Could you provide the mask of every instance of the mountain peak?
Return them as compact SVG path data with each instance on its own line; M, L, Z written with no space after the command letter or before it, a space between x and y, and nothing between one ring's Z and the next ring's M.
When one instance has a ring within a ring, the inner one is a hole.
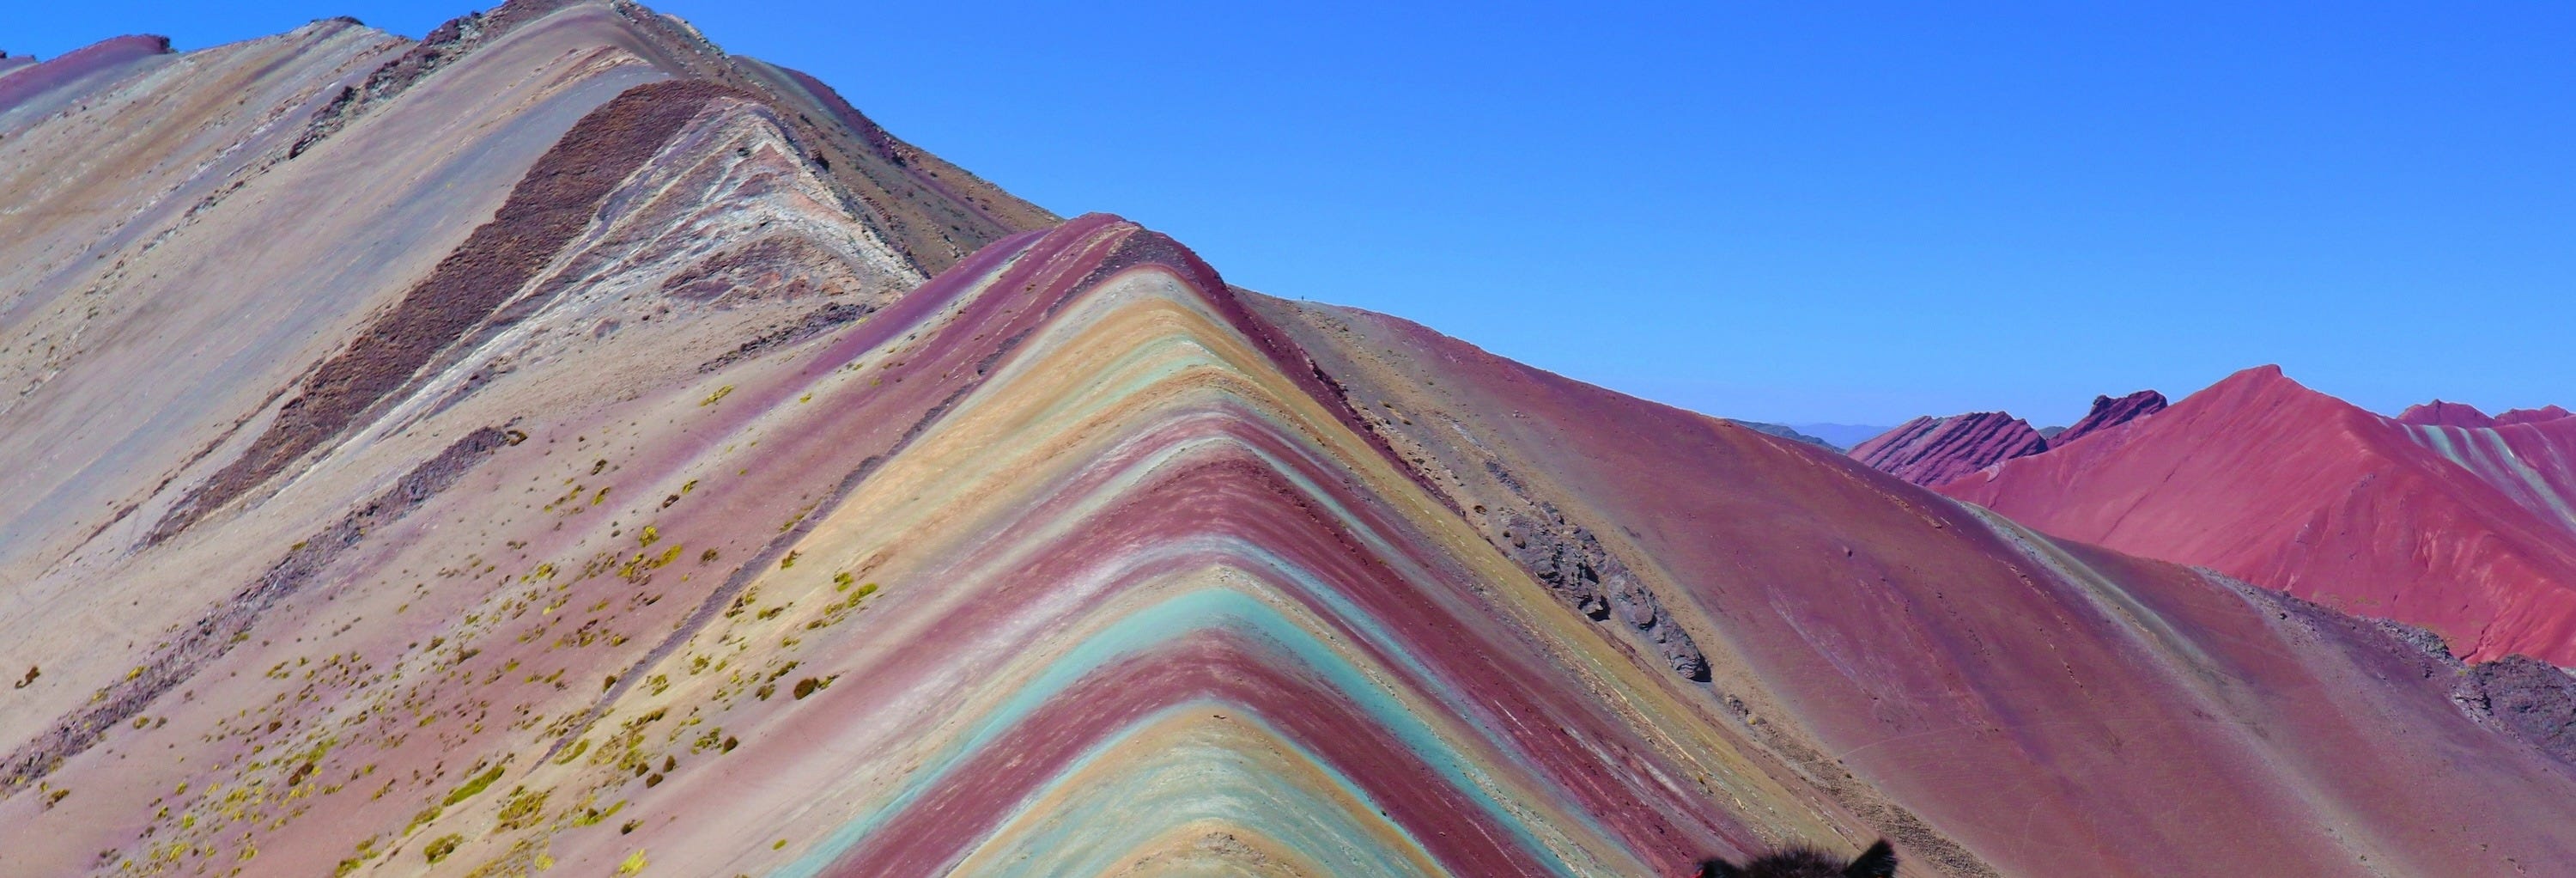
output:
M2475 407L2467 404L2436 399L2427 403L2411 406L2398 415L2395 420L2409 424L2480 428L2496 426L2496 421Z
M2305 388L2294 379L2289 378L2279 364L2265 364L2239 370L2216 382L2210 387L2267 387L2285 385Z
M2158 391L2147 389L2116 398L2105 395L2097 396L2087 415L2051 439L2051 447L2060 447L2088 435L2117 427L2161 411L2168 406L2168 400Z

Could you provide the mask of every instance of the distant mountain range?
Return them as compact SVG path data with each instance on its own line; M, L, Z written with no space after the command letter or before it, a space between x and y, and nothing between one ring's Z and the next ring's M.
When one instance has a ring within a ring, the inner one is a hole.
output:
M1798 430L1784 425L1733 419L1727 419L1732 423L1760 432L1840 452L1843 448L1820 437L1804 433Z
M1845 450L1893 429L1893 427L1834 423L1803 423L1788 426L1794 431L1819 438L1836 448Z
M2410 410L2411 419L2376 415L2300 385L2269 367L2240 372L2163 412L2111 431L1941 484L1939 491L1987 506L2050 534L2205 567L2350 611L2429 627L2474 661L2519 653L2576 666L2576 421L2559 412L2515 412L2496 420L2456 403Z
M1877 468L1991 509L2052 535L2220 571L2355 613L2428 627L2473 661L2522 654L2576 666L2576 419L2557 406L2488 416L2471 406L2439 401L2413 407L2395 418L2376 415L2299 385L2273 366L2239 373L2168 408L2153 392L2097 399L2092 414L2053 439L2000 412L1920 419L1855 447L1851 455Z

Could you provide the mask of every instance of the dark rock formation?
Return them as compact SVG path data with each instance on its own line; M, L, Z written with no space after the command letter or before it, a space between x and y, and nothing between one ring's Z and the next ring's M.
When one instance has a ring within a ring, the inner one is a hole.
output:
M2569 765L2576 766L2576 677L2543 661L2517 654L2471 668L2476 696L2474 704L2516 736Z
M1640 638L1652 645L1668 667L1686 678L1697 681L1709 680L1707 659L1689 635L1672 622L1657 597L1585 527L1567 522L1553 505L1541 503L1538 512L1544 519L1523 516L1508 510L1501 513L1505 553L1580 612L1598 622L1614 617L1634 629Z
M2008 459L2045 451L2051 444L2026 422L2003 412L1983 412L1939 418L1921 416L1852 449L1850 456L1872 467L1919 485L1936 486Z
M2127 423L2135 419L2156 413L2167 407L2168 401L2161 393L2153 390L2142 390L2116 399L2105 395L2096 397L2087 415L2057 435L2049 437L2052 446L2061 446L2087 435Z
M1569 521L1555 504L1532 499L1519 479L1490 459L1485 468L1518 502L1520 509L1502 508L1490 517L1500 533L1488 533L1505 555L1528 571L1567 604L1594 621L1608 621L1614 614L1653 648L1669 668L1688 679L1704 682L1711 678L1707 658L1688 633L1672 621L1656 595L1586 527Z

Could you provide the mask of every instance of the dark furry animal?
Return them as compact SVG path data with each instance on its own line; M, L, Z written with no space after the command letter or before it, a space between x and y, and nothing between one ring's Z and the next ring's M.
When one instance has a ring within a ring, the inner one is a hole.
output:
M1809 848L1792 848L1764 855L1740 867L1720 859L1712 859L1702 863L1695 878L1894 878L1898 861L1890 845L1882 839L1871 846L1857 858L1846 863L1837 857Z

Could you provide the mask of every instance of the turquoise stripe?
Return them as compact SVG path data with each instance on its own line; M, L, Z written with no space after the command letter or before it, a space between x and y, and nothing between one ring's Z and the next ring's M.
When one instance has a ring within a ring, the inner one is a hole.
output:
M1178 595L1123 618L1075 646L986 715L964 737L910 775L903 789L883 806L842 826L802 857L772 874L794 878L817 875L874 831L912 805L964 761L1084 677L1108 665L1200 630L1230 630L1251 634L1349 699L1361 712L1418 755L1462 797L1556 875L1575 872L1532 834L1530 827L1477 781L1486 777L1369 675L1271 606L1244 592L1225 588L1211 588ZM1095 758L1106 742L1084 758Z

